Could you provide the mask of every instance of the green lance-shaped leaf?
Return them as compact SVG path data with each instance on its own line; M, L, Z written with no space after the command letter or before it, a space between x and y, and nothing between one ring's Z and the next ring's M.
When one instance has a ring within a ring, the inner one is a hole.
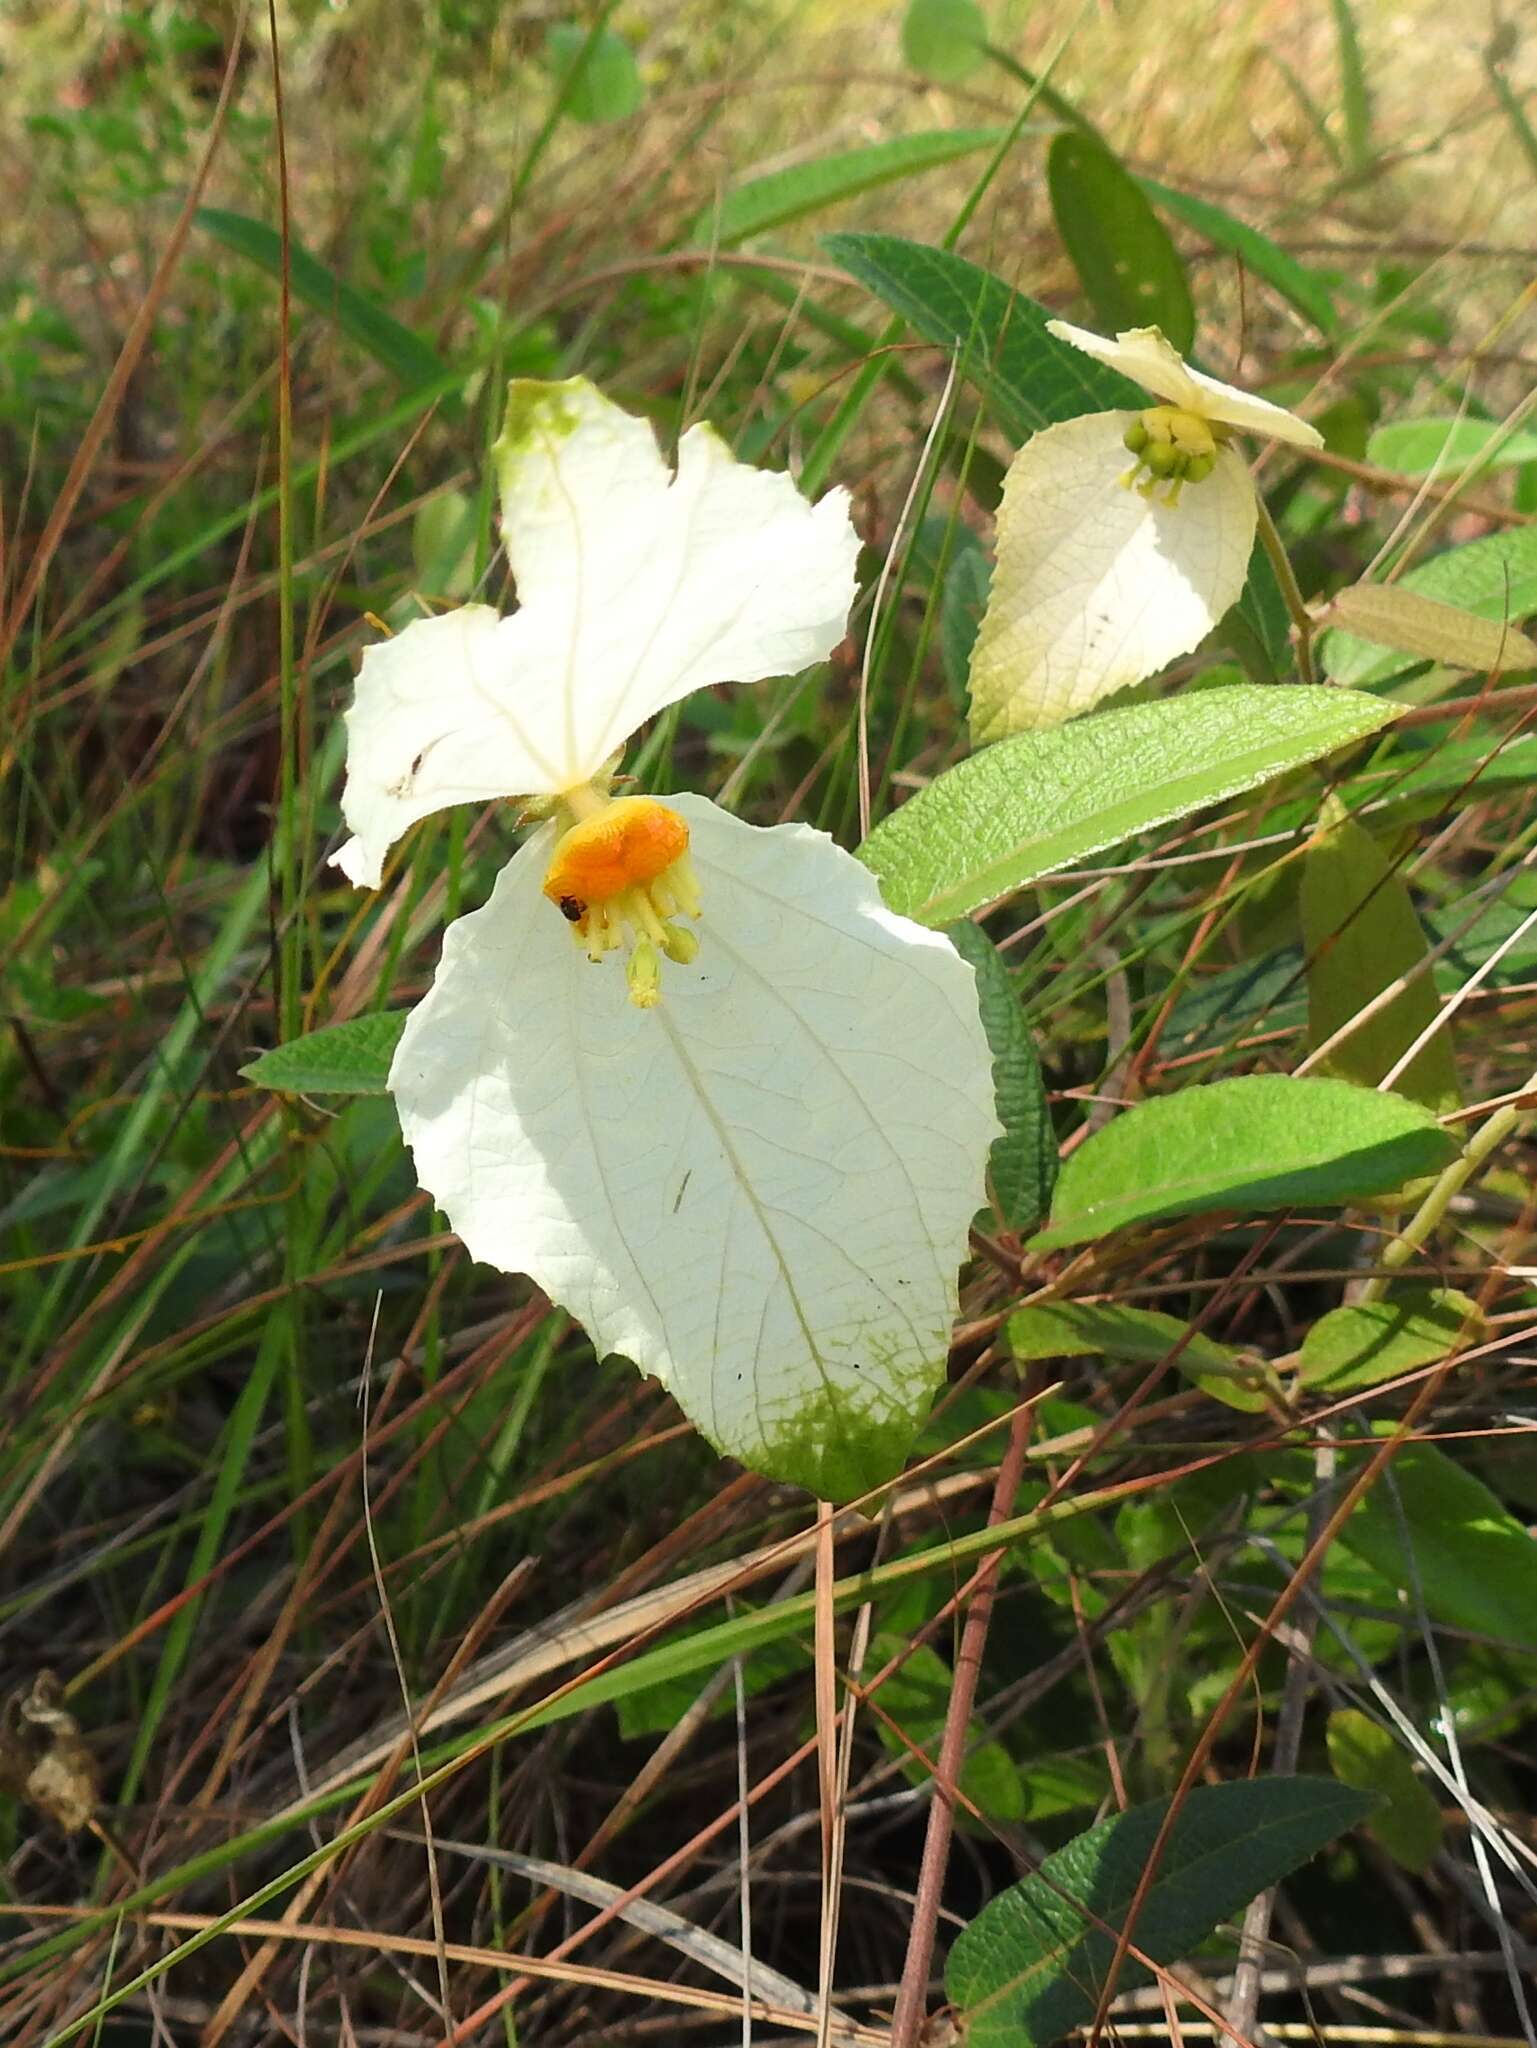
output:
M1392 585L1397 592L1419 594L1500 625L1519 621L1537 609L1537 527L1522 527L1445 551L1409 570ZM1331 681L1357 688L1376 688L1412 667L1417 657L1391 650L1335 628L1321 637L1318 650Z
M1022 1016L1019 995L996 948L974 924L960 920L946 934L976 974L980 1014L992 1055L997 1112L1004 1131L991 1148L988 1175L999 1217L1006 1228L1023 1234L1033 1229L1049 1209L1058 1169L1057 1144L1033 1040Z
M1344 1306L1323 1316L1308 1332L1298 1356L1299 1382L1325 1395L1381 1383L1438 1362L1453 1352L1481 1342L1486 1327L1476 1302L1455 1289L1405 1288L1388 1300Z
M1340 322L1329 290L1324 280L1263 234L1210 201L1170 188L1148 177L1138 178L1139 187L1158 205L1215 246L1237 256L1248 269L1267 282L1325 335L1333 335Z
M1142 387L1047 332L1047 310L987 271L953 253L892 235L844 232L822 237L827 252L927 339L957 352L961 371L978 386L1008 438L1019 444L1046 426L1096 412L1145 409L1149 397ZM1287 617L1267 556L1256 542L1236 609L1270 672L1279 674L1288 660Z
M337 275L297 243L289 243L289 276L294 297L322 316L333 319L354 342L409 389L441 380L447 366L426 341L387 313L377 302ZM282 277L282 241L278 233L266 224L239 213L215 208L200 208L194 217L196 225L227 247L277 279Z
M936 84L953 85L962 82L985 60L987 39L986 19L976 0L910 0L902 26L902 51L908 66Z
M1310 1038L1314 1048L1325 1044L1403 977L1420 970L1395 996L1348 1031L1325 1057L1321 1071L1366 1087L1377 1087L1406 1052L1437 1019L1440 1005L1433 978L1423 966L1428 946L1405 884L1371 835L1332 797L1325 806L1324 825L1304 856L1299 908L1306 955ZM1394 1083L1397 1092L1440 1114L1461 1103L1449 1032L1437 1029Z
M1187 1795L1170 1825L1156 1869L1133 1922L1126 1918L1142 1884L1167 1811L1167 1801L1151 1802L1096 1825L1046 1858L1038 1870L991 1901L955 1941L946 1969L946 1992L961 2017L968 2048L1046 2048L1094 2017L1123 1927L1138 1950L1155 1964L1170 1964L1191 1953L1223 1922L1373 1810L1370 1796L1330 1780L1298 1777L1201 1786ZM1148 1968L1127 1954L1115 1979L1119 1991L1148 1981Z
M284 1093L311 1095L385 1095L390 1065L409 1013L394 1011L365 1015L316 1031L265 1052L240 1070L244 1078L261 1087Z
M726 193L718 210L709 207L696 218L692 230L693 240L728 247L879 187L955 161L964 156L1000 143L1007 131L996 127L947 129L901 136L804 162L745 181Z
M1427 659L1470 672L1521 671L1537 667L1537 643L1509 623L1483 618L1410 589L1388 584L1359 584L1338 592L1329 605L1328 618L1350 635L1419 659Z
M1137 183L1100 139L1071 130L1055 137L1048 154L1048 184L1056 224L1099 323L1115 332L1155 324L1182 355L1190 348L1195 332L1194 307L1184 269L1172 241Z
M1031 1241L1036 1249L1092 1241L1119 1229L1217 1210L1262 1213L1295 1206L1333 1207L1398 1190L1405 1181L1445 1166L1455 1147L1428 1112L1405 1098L1330 1079L1256 1075L1221 1080L1137 1104L1116 1117L1069 1156L1059 1177L1050 1226Z
M946 924L1111 845L1226 799L1364 737L1395 716L1396 706L1362 695L1297 686L1236 685L1102 712L1070 724L1001 741L948 770L875 828L860 850L892 907L929 924Z
M1488 1637L1505 1646L1537 1652L1537 1542L1486 1485L1433 1445L1415 1444L1400 1450L1345 1524L1338 1539L1424 1608L1433 1621Z
M1219 1343L1172 1315L1121 1304L1064 1301L1033 1304L1014 1312L1007 1324L1008 1345L1017 1361L1095 1355L1142 1364L1155 1364L1172 1355L1179 1371L1217 1399L1244 1412L1262 1412L1267 1405L1262 1388L1266 1370L1230 1346Z
M1441 1845L1445 1830L1436 1798L1416 1773L1395 1735L1359 1710L1342 1708L1329 1716L1326 1737L1330 1763L1339 1781L1373 1797L1378 1803L1366 1826L1392 1859L1413 1872L1425 1871Z

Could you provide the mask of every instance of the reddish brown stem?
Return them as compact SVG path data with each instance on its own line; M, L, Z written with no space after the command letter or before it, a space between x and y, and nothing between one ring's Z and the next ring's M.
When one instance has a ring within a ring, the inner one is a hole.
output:
M986 1555L974 1574L935 1773L935 1794L931 1805L907 1951L891 2029L892 2048L919 2048L926 2012L927 1988L952 1831L956 1785L964 1760L971 1718L1003 1550ZM1014 1416L1008 1447L999 1468L988 1516L990 1526L1013 1515L1032 1424L1032 1409L1027 1403Z

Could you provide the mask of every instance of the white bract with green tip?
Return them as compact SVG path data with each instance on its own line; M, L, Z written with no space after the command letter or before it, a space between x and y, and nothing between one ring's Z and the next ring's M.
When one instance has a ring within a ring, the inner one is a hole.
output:
M887 910L870 872L825 835L802 825L752 828L698 795L661 800L610 791L617 754L640 721L703 684L791 673L827 655L845 633L858 547L841 490L810 506L788 477L740 465L706 426L684 434L674 476L649 429L581 381L513 384L498 459L505 536L520 603L507 619L480 605L416 623L365 654L351 711L344 815L354 835L336 859L354 881L377 886L389 844L415 820L454 802L535 796L545 820L505 867L486 905L449 928L434 985L407 1022L388 1080L420 1177L476 1259L530 1277L585 1326L600 1356L617 1351L664 1382L716 1446L760 1470L838 1498L892 1475L943 1374L966 1241L998 1123L973 974L946 939Z
M998 517L995 570L971 665L972 733L978 742L1064 722L1196 647L1241 594L1258 521L1255 486L1228 437L1235 429L1312 448L1323 445L1318 431L1286 410L1191 369L1156 328L1130 330L1111 341L1062 321L1050 321L1048 331L1143 385L1162 402L1142 412L1106 411L1054 424L1027 441L1008 470Z

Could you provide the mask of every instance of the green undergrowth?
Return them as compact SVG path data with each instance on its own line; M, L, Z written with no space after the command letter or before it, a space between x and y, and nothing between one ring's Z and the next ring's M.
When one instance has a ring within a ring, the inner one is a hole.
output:
M0 1784L26 1789L38 1672L55 1672L97 1778L99 1832L65 1830L37 1798L0 1797L0 2036L123 2043L198 2039L230 1996L283 2037L439 2040L509 1981L496 1948L543 1958L631 1885L689 1924L815 1992L821 1923L817 1762L811 1748L752 1807L747 1889L732 1803L815 1735L811 1504L715 1458L666 1397L518 1281L472 1264L418 1189L381 1078L403 1013L429 984L444 924L483 901L522 829L510 805L427 820L368 894L326 864L340 841L341 720L361 648L428 610L515 598L498 552L489 458L508 377L585 377L675 438L708 417L743 459L851 489L865 556L849 641L808 675L692 697L654 721L625 764L651 791L704 790L757 824L797 817L859 846L864 723L873 870L904 913L969 928L1008 1127L973 1236L949 1381L899 1483L838 1525L837 1675L889 1673L858 1712L850 1753L837 2002L880 2027L899 1976L961 1627L950 1604L981 1556L993 1478L1022 1398L1033 1404L966 1752L939 1950L968 1922L948 1988L982 2042L1087 2023L1107 1963L1081 1913L1052 1923L1043 1857L1125 1908L1125 1865L1199 1753L1203 1792L1296 1772L1307 1811L1271 1843L1265 1796L1227 1814L1244 1880L1152 1902L1167 1950L1222 1980L1245 1900L1287 1876L1270 1939L1306 1962L1477 1951L1489 1966L1395 1980L1391 2024L1518 2038L1530 1873L1500 1831L1530 1809L1537 1672L1531 1146L1519 1117L1413 1244L1402 1236L1459 1146L1520 1097L1537 1062L1537 763L1531 673L1452 661L1322 614L1341 589L1386 583L1505 628L1537 612L1531 56L1514 41L1464 49L1436 10L1316 5L1145 13L921 6L741 1L522 12L473 0L279 7L289 226L285 348L282 170L267 19L222 6L18 7L0 24L12 262L1 277L0 1302L4 1306ZM1223 632L1160 681L1057 735L1074 766L1060 815L966 740L967 682L1004 466L1030 431L1084 409L1034 349L1031 302L1102 328L1130 305L1190 310L1200 362L1310 416L1327 437L1317 462L1275 450L1258 475L1317 633L1326 733L1304 705L1286 607L1262 557ZM690 2040L740 2040L740 1991L705 1955L618 1915L578 1942L572 1962L637 1982L535 1975L464 2039L549 2043L670 2037L678 1985L709 1992ZM1126 746L1178 697L1194 752L1115 785ZM311 1947L209 1928L289 1911L370 1943ZM1457 1004L1450 1052L1378 1087L1440 998ZM229 70L234 96L181 246L173 236ZM1265 1997L1264 2018L1358 2014L1329 1987ZM1371 1102L1347 1148L1309 1119L1342 1091ZM1305 1589L1298 1566L1355 1481L1363 1486ZM323 1028L322 1070L257 1066ZM1204 1100L1228 1117L1216 1149L1177 1127ZM1402 974L1420 991L1330 1043ZM1307 1116L1273 1092L1307 1060ZM939 851L923 820L977 807ZM1183 1818L1170 1871L1206 1868Z

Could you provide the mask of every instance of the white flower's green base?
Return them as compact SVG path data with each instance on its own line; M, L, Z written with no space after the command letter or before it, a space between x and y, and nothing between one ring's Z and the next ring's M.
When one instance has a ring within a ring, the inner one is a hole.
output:
M619 958L589 962L541 891L553 830L534 835L503 873L487 906L449 927L437 980L408 1023L389 1080L419 1175L475 1258L531 1277L588 1329L600 1354L621 1353L668 1385L692 1420L725 1453L828 1498L847 1497L893 1475L943 1375L962 1259L997 1121L972 972L945 939L886 910L869 873L825 836L805 827L750 828L698 796L668 799L687 820L707 913L697 960L666 966L664 1000L644 1010L629 1000Z

